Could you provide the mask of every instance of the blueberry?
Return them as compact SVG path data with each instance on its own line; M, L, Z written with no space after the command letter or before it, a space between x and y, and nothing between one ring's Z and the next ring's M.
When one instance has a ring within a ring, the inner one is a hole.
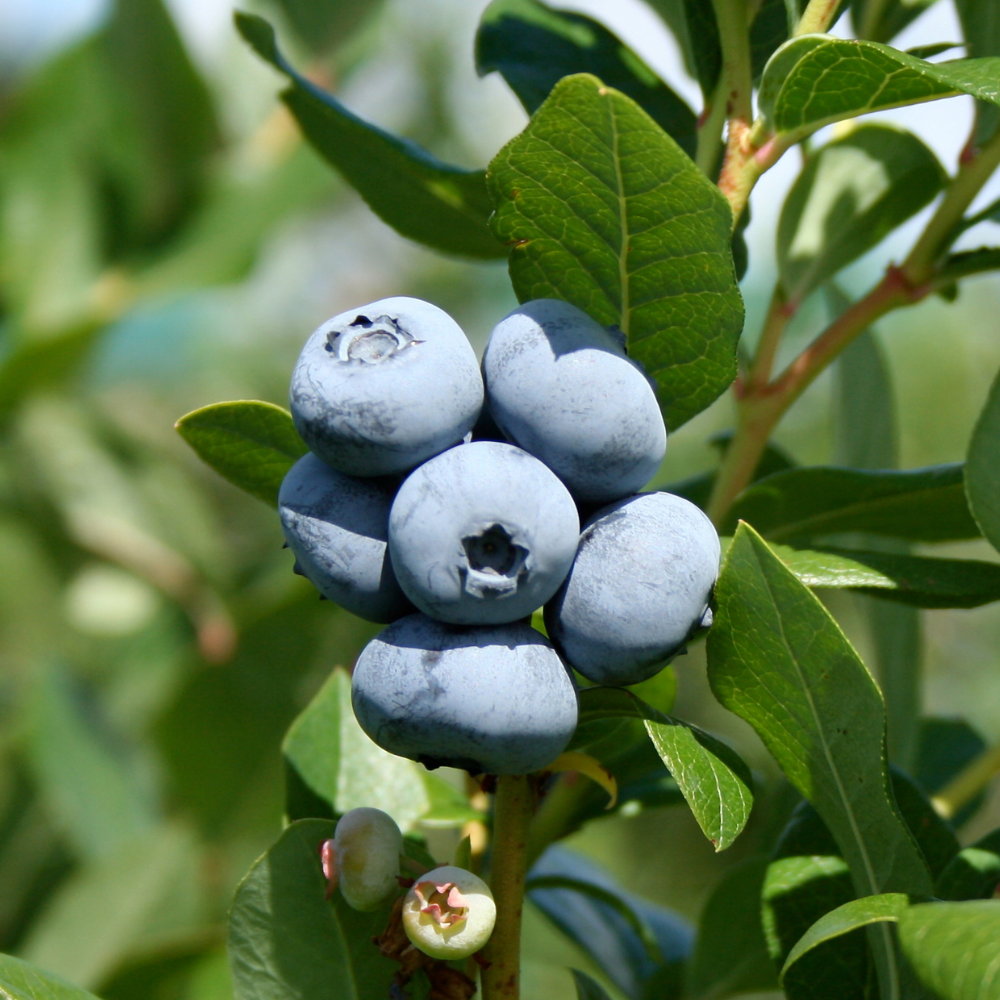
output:
M553 469L578 501L606 503L640 490L657 471L666 451L666 429L653 391L644 373L626 356L618 338L573 305L556 299L540 299L523 304L498 323L490 337L482 364L489 409L505 436Z
M387 550L388 517L395 490L394 485L383 480L354 478L332 469L314 455L307 454L296 462L283 481L279 493L279 509L284 535L296 558L296 568L311 581L324 596L356 615L369 621L388 623L414 610L396 581Z
M463 439L476 423L483 403L483 388L473 349L456 322L441 309L418 299L394 296L345 312L325 322L309 337L293 372L290 394L291 411L297 429L312 451L333 467L352 476L373 476L403 473Z
M579 536L579 519L573 500L558 478L538 460L510 444L482 441L454 447L421 466L404 481L393 503L389 520L389 546L393 567L402 589L418 608L434 618L457 624L494 624L513 621L530 615L555 593L571 566Z
M460 960L480 950L490 938L496 920L496 908L490 888L482 879L467 870L453 866L441 866L420 877L408 891L402 907L402 917L405 933L415 947L432 958L449 961Z
M687 638L701 626L710 624L709 600L719 571L720 545L716 530L704 513L688 501L666 492L636 495L604 507L585 524L576 560L565 583L544 611L547 631L568 661L588 680L607 685L632 685L653 675L682 648Z
M427 767L452 766L474 773L519 774L539 770L554 760L565 748L576 727L578 710L577 692L572 677L551 644L542 635L523 623L473 628L453 627L419 614L405 617L387 627L364 648L357 662L352 679L352 701L357 720L369 737L386 751L424 763Z

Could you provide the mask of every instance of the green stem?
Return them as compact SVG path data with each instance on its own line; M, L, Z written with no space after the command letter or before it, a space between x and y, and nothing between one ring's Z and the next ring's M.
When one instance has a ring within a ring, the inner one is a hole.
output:
M903 273L912 285L920 285L932 276L934 265L947 249L955 235L967 209L1000 164L1000 131L977 154L961 165L957 174L949 186L940 204L901 268Z
M697 140L696 165L708 178L715 180L722 143L722 133L727 113L727 104L724 81L720 78L710 103L706 108L699 123Z
M525 879L528 867L528 834L534 810L535 791L526 775L505 775L498 778L495 799L490 883L497 911L495 928L484 954L489 965L482 973L482 1000L518 1000L519 992L521 926Z
M957 775L948 785L932 798L932 803L939 814L946 819L953 817L963 806L982 792L993 778L1000 774L1000 744L986 750Z
M755 387L762 387L767 385L770 379L776 354L783 334L795 311L789 307L780 281L776 283L762 329L748 377L748 383Z
M840 5L840 0L810 0L810 1L794 32L795 36L813 33L823 33L828 29Z

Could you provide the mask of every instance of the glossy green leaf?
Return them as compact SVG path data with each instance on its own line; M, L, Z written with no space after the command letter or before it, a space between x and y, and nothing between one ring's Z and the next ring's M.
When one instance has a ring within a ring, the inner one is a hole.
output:
M273 29L263 18L238 12L235 16L237 29L260 56L292 80L292 86L281 95L312 145L357 191L378 216L404 236L448 253L488 258L505 256L507 251L494 240L486 223L493 208L485 187L483 171L466 170L444 163L414 144L383 131L351 113L333 97L294 71L278 50Z
M938 877L935 884L935 895L941 899L951 901L993 898L1000 884L1000 837L995 833L958 852Z
M788 969L807 953L821 944L861 927L878 922L895 922L909 906L909 896L899 893L890 893L859 898L851 901L826 914L817 921L795 945L785 962L781 974L783 978Z
M852 0L851 5L852 20L859 37L880 42L887 42L932 5L937 0Z
M991 388L985 405L980 415L970 441L966 465L966 490L971 511L984 535L996 549L1000 549L1000 373Z
M745 826L753 803L752 779L749 769L734 750L702 730L657 711L626 690L618 688L591 688L581 692L581 721L591 721L619 716L643 719L652 744L669 770L703 831L719 852L730 846Z
M191 412L178 420L175 428L203 460L231 483L275 507L281 482L291 466L308 450L296 431L289 412L276 405L259 401L235 401L212 404Z
M533 115L562 77L579 73L589 73L633 99L693 158L697 142L695 114L636 54L599 22L580 14L551 8L536 0L493 0L483 13L476 38L476 67L480 76L498 70L529 113Z
M687 982L691 995L701 1000L741 993L776 989L778 984L774 966L769 955L761 923L761 893L769 862L765 856L745 860L728 869L709 897L701 913L696 947L689 966Z
M918 607L934 608L951 607L975 607L1000 599L1000 565L977 560L954 560L877 551L865 551L835 548L801 549L775 544L771 549L802 583L814 588L853 589L859 592Z
M933 64L876 42L846 40L824 35L807 35L792 39L774 53L763 74L759 99L760 110L774 130L792 141L830 123L876 111L953 96L963 93L1000 105L1000 58L969 59Z
M585 951L618 989L632 1000L640 1000L662 976L667 975L688 957L693 943L693 930L683 918L671 911L626 892L599 866L575 853L560 847L552 847L542 856L529 873L529 878L564 878L577 882L587 882L599 891L593 892L561 887L529 889L528 898L563 933ZM651 957L649 948L634 926L636 920L647 928L658 955L657 961ZM610 905L601 895L600 890L617 898L618 904ZM633 913L629 919L620 911L623 904Z
M838 271L874 247L892 231L928 204L940 192L946 176L934 153L919 139L903 129L868 123L829 143L810 156L784 203L777 233L777 255L782 283L789 302L795 306Z
M29 963L10 955L0 954L0 996L5 1000L98 1000L94 995L71 984Z
M360 729L351 706L351 680L345 669L337 667L289 730L283 745L289 791L288 814L293 820L319 815L302 804L320 802L320 818L339 815L361 806L377 807L392 816L404 831L412 827L418 819L426 818L438 826L457 826L480 815L470 807L462 794L414 762L382 750Z
M729 207L724 198L668 135L631 99L583 73L560 81L524 131L499 152L489 167L488 184L497 208L490 222L498 239L511 246L509 270L519 300L554 297L572 302L604 325L617 325L625 333L630 354L658 384L658 399L669 427L674 430L713 401L735 377L735 347L743 322L742 302L733 269Z
M255 863L236 891L229 920L229 953L233 975L235 1000L301 1000L329 996L335 983L338 1000L383 1000L390 995L390 985L399 965L382 956L371 940L385 929L389 911L388 906L364 914L349 908L339 893L325 900L326 882L320 863L320 845L334 835L335 823L322 820L302 820L287 827L277 842Z
M923 984L942 1000L994 1000L1000 993L1000 900L948 903L930 903L913 906L901 915L898 928L901 948Z
M851 900L855 896L849 869L829 831L811 805L804 801L795 811L775 846L761 892L762 920L769 953L778 972L796 943L809 928L826 913ZM795 966L785 978L784 989L790 1000L866 1000L871 962L864 933L844 936L816 950Z
M857 893L870 896L887 890L926 894L931 889L928 870L892 801L884 748L884 709L876 685L830 614L752 530L742 525L730 548L716 591L718 612L708 639L709 679L714 693L721 703L751 724L795 787L812 803L831 831L850 866Z
M778 542L846 532L863 532L919 541L948 541L979 537L980 531L969 510L965 495L962 465L958 463L904 471L873 471L818 467L799 468L777 473L749 487L737 499L727 525L731 530L738 518L746 521L762 534Z
M384 5L384 0L276 0L297 36L311 51L320 54L339 48L377 11Z
M955 0L955 5L962 28L962 33L965 40L967 55L975 57L1000 56L1000 11L992 0ZM984 102L977 102L973 142L979 147L995 134L1000 122L1000 109Z

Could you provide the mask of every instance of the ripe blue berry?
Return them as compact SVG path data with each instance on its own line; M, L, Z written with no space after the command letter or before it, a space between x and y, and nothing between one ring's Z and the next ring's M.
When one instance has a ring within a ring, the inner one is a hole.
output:
M541 299L522 304L499 323L491 334L482 364L489 408L497 424L509 439L544 462L560 477L578 501L604 504L640 490L658 470L666 449L666 431L654 393L642 371L630 361L616 338L574 305L554 299Z
M295 556L298 570L310 580L324 596L356 615L369 621L388 623L415 610L399 586L393 573L387 549L388 518L395 488L384 480L355 478L334 470L310 453L298 460L283 480L279 493L279 512L285 537Z
M373 476L403 473L463 439L477 421L483 402L483 388L473 349L456 322L441 309L417 299L394 296L345 312L323 323L309 338L293 371L290 393L291 412L297 429L312 451L333 467L350 475Z
M585 524L575 562L562 588L546 608L545 621L550 636L573 667L593 682L610 685L634 684L655 674L700 626L710 624L709 600L719 571L720 547L717 532L704 513L684 498L661 492L637 495L603 507Z
M387 751L434 767L443 765L466 769L469 773L522 774L541 769L558 757L571 737L577 724L578 698L572 676L551 645L542 635L522 622L493 627L461 628L438 622L422 615L412 615L391 624L366 646L357 662L352 681L352 702L358 722L372 740Z
M573 500L558 478L543 464L517 447L497 442L481 441L452 448L416 469L400 487L389 516L389 546L393 567L402 589L418 608L434 618L457 624L497 624L527 617L554 594L571 566L579 536L579 519Z

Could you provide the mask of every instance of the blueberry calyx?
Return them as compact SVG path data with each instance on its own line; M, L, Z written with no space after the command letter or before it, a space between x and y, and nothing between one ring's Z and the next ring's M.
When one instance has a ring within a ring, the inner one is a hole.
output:
M346 328L330 331L327 335L326 350L342 362L356 361L367 364L378 364L410 347L416 346L422 343L401 327L397 321L390 316L384 315L373 320L363 315L358 315Z
M528 552L523 546L515 544L511 536L501 524L494 524L480 532L461 539L469 567L461 569L464 575L463 588L470 595L481 598L497 597L517 589L519 578L523 571Z

